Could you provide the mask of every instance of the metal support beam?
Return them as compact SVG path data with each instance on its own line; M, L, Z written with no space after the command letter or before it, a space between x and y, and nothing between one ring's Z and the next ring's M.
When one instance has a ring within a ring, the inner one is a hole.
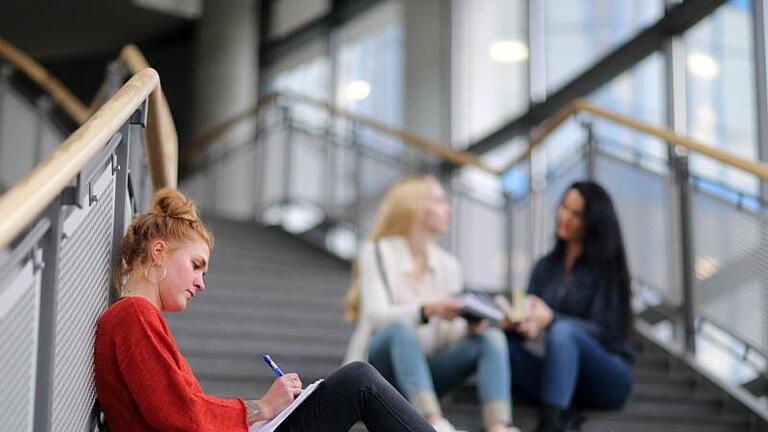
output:
M33 432L46 432L51 430L52 426L51 421L53 402L55 359L56 313L57 309L59 254L62 237L62 217L60 197L51 203L46 211L46 216L50 223L50 227L46 235L42 240L42 246L43 262L40 298L40 313L37 361L37 369L35 389L35 408Z
M768 33L766 29L768 25L768 0L753 0L753 43L755 64L756 116L757 120L756 125L757 131L758 153L760 161L768 161L768 115ZM760 195L764 200L768 199L768 184L761 180Z
M127 203L129 162L130 149L132 139L137 139L135 132L131 129L137 128L129 123L123 126L121 133L122 139L115 152L116 160L113 169L116 176L115 181L114 222L113 229L112 258L113 268L120 268L121 260L120 255L122 240L127 227L127 214L128 210ZM110 290L109 297L110 305L118 299L118 290L121 286L116 286Z
M684 149L679 148L674 150L670 147L668 152L669 170L674 188L670 195L676 198L670 201L673 211L670 221L675 224L673 231L679 232L676 253L678 259L676 267L680 268L679 279L671 282L681 287L681 303L679 307L679 319L678 326L683 336L682 344L686 352L693 354L696 348L695 337L694 259L693 255L694 251L692 231L691 192L690 186L687 154ZM684 136L687 130L685 47L681 36L673 36L664 43L667 124L669 129ZM668 11L681 6L674 6L674 0L669 0L670 6Z

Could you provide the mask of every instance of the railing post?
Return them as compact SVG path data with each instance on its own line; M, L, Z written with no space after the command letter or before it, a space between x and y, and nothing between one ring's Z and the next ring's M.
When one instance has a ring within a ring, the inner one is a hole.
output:
M286 105L280 107L284 123L285 133L285 142L283 152L282 195L280 200L281 214L281 219L284 224L286 221L286 210L290 202L292 175L292 153L293 155L292 133L293 125L290 110Z
M357 121L352 119L350 131L350 142L353 148L353 175L354 191L353 218L356 228L357 250L362 244L364 236L362 220L363 196L363 176L362 163L363 157L361 144L359 138L359 125Z
M9 83L10 76L14 69L8 64L0 61L0 172L2 169L2 155L5 143L2 140L2 132L5 125L3 119L3 109L5 97ZM3 179L0 176L0 193L4 192L5 186Z
M506 191L502 191L503 197L503 209L505 217L505 226L506 267L506 286L509 291L510 298L512 298L513 292L515 288L514 285L513 252L514 246L513 210L513 200L510 192Z
M333 135L334 121L335 117L333 113L328 113L328 123L324 131L323 156L324 154L324 167L325 197L324 210L327 218L336 216L332 214L335 208L336 164L336 148L333 142Z
M46 95L39 97L36 101L36 117L35 144L33 156L33 162L34 166L41 162L43 157L44 137L45 126L51 111L53 105L50 97Z
M594 124L590 121L582 121L582 126L586 133L585 151L586 161L586 169L587 171L586 176L589 181L595 181L595 167L596 145L596 139L594 131Z
M672 164L674 171L678 192L680 243L680 252L682 271L682 295L681 316L684 335L684 348L687 353L693 355L696 350L696 342L694 278L694 252L692 230L691 192L689 179L688 160L687 154L683 149L677 148L673 156Z
M52 426L51 421L53 399L54 377L54 366L56 318L58 287L58 275L59 253L62 237L61 199L57 198L49 206L45 213L50 222L50 228L42 240L42 260L43 264L41 282L36 381L35 387L34 432L49 432Z
M115 177L115 202L113 228L112 256L113 268L117 268L120 264L120 253L122 240L127 227L127 209L126 201L128 194L128 175L130 171L130 158L131 148L134 138L134 129L136 124L146 129L148 109L147 99L139 108L125 125L121 129L121 140L117 147L113 156L113 173ZM109 300L110 304L117 300L118 296L117 287L110 291Z

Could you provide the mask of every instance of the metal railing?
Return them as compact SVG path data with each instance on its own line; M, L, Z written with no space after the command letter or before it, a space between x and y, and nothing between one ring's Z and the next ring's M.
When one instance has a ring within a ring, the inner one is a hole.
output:
M146 158L144 129L153 125L150 120L157 99L151 95L159 89L159 77L153 69L144 69L135 75L122 87L49 157L0 198L0 334L3 342L0 346L0 385L5 390L0 397L0 413L4 430L33 431L93 430L96 417L92 354L96 319L114 298L112 272L124 231L133 214L140 210L138 198L152 193L136 174L142 175L135 162ZM175 174L163 171L154 187L174 186Z
M84 123L128 78L149 66L141 51L133 44L125 45L115 60L108 65L106 76L96 95L87 107L65 86L34 59L6 40L0 38L0 161L13 161L0 166L0 170L5 170L0 178L0 193L7 188L53 152L66 135ZM162 89L158 86L151 95L152 101L148 118L147 153L142 173L150 173L155 184L168 183L175 186L177 171L177 136L173 118ZM32 95L15 99L12 90L19 91L21 86L12 86L12 80L33 83ZM27 100L34 101L27 109L30 118L19 117L23 105L28 104ZM34 131L30 132L24 130L24 119ZM134 164L134 170L138 170L139 164ZM134 171L134 177L141 173ZM15 118L7 120L12 114Z
M496 234L505 230L504 197L499 189L498 172L476 156L438 145L415 135L402 133L373 121L307 98L280 94L264 98L258 107L232 121L225 122L229 126L248 121L255 122L253 138L245 141L218 139L226 136L226 127L217 127L190 145L182 152L181 163L192 174L185 179L183 189L207 210L215 211L217 187L211 173L240 171L246 166L255 174L254 178L241 180L248 182L253 206L251 212L261 222L281 225L289 231L309 237L331 251L348 258L355 254L356 248L370 230L382 192L395 180L405 175L430 172L444 181L457 218L465 222L451 224L462 229L452 231L443 241L465 261L466 277L471 285L480 289L502 290L507 283L506 238ZM473 186L464 176L483 177L491 188ZM481 230L468 231L463 228L474 225L494 228L492 232ZM445 163L463 171L461 175L445 170Z
M689 173L686 153L694 152L763 179L768 179L768 165L743 159L670 132L576 101L533 134L529 147L502 169L495 169L473 155L457 152L446 158L426 146L415 145L401 131L362 121L359 117L311 99L273 94L248 112L220 125L188 148L182 159L191 172L184 187L202 203L212 202L211 172L232 170L238 166L252 166L258 174L251 184L256 219L306 236L344 257L352 257L371 226L381 194L392 181L406 174L428 172L442 178L455 212L451 231L444 241L460 258L468 286L496 290L526 286L529 269L554 243L555 211L562 194L572 181L590 178L603 184L611 193L620 216L635 287L639 319L662 316L651 320L652 335L678 346L680 355L705 365L716 338L725 335L741 355L728 358L761 376L766 374L768 343L768 285L764 281L768 260L763 207L757 198L748 196ZM738 380L728 377L723 381L735 396L768 419L768 409L755 402L760 395L745 396ZM606 122L625 128L641 144L631 147L603 135L601 125ZM255 121L255 133L249 141L225 139L228 127L245 121ZM651 144L673 147L672 159L654 157L642 146ZM523 188L503 187L514 174L525 183ZM706 345L697 350L696 341Z

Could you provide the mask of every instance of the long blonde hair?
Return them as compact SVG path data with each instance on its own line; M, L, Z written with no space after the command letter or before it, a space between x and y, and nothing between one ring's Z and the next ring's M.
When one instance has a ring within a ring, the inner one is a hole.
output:
M386 193L378 210L376 222L368 240L374 242L382 238L395 235L404 236L409 236L417 225L424 210L430 194L430 188L434 185L439 185L437 179L430 175L419 175L404 178L393 184ZM360 294L359 259L355 259L352 268L352 281L348 292L345 298L345 319L349 321L355 320L359 317L360 301Z

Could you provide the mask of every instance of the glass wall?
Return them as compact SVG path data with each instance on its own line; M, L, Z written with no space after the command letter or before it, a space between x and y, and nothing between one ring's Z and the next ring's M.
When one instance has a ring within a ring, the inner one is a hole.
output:
M301 51L281 60L266 74L266 90L270 92L285 92L308 96L319 100L326 101L330 99L331 90L330 79L331 64L327 54L326 44L319 41L306 47ZM325 124L326 119L323 111L306 106L297 107L297 115L302 122L310 126L321 127Z
M455 0L453 18L454 23L453 74L453 141L461 147L481 137L526 110L528 105L528 50L526 9L524 0Z
M396 2L383 2L383 3L340 29L335 36L339 47L336 55L337 75L335 79L335 98L337 105L359 114L377 119L385 124L398 127L402 125L403 99L403 32L400 5Z
M653 23L663 15L663 0L545 0L545 9L546 83L548 94L556 90L575 76L582 72L604 55L633 36L644 27Z
M661 53L654 53L637 65L605 85L587 99L599 107L657 127L666 128L666 110L664 58ZM626 161L632 162L655 171L666 171L667 145L646 134L637 133L628 128L604 121L595 121L593 125L596 139L600 148Z
M686 51L687 111L689 135L697 140L753 160L757 158L756 128L756 111L754 73L752 16L752 5L750 0L731 0L686 33L685 38ZM752 194L758 191L758 182L754 177L729 168L704 157L691 157L691 168L693 173L724 183L728 187Z

